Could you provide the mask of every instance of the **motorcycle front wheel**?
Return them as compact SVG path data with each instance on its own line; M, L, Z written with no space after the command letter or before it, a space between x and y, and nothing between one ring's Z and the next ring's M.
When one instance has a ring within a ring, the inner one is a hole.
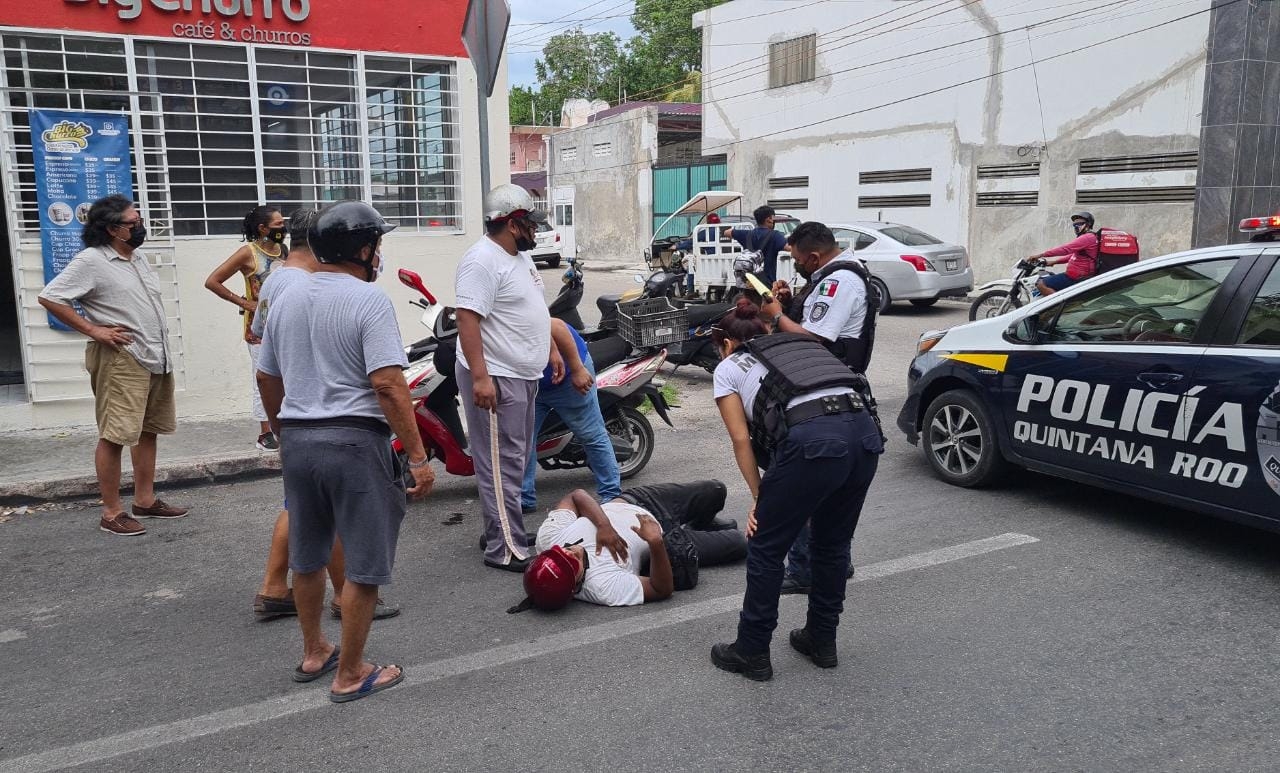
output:
M969 320L973 321L995 317L1017 308L1022 304L1018 295L1010 295L1009 290L999 289L993 289L983 293L974 300L969 309Z
M608 418L606 425L611 441L620 441L631 446L631 452L625 459L618 458L621 479L627 479L638 473L646 466L652 455L655 441L653 429L647 417L634 408L622 406Z

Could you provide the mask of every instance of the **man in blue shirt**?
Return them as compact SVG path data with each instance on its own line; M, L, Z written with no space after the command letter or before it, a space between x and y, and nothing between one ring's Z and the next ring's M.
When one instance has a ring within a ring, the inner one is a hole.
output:
M756 208L752 214L757 225L752 231L725 229L725 236L731 235L746 250L759 251L763 260L763 268L761 272L764 276L766 286L777 280L777 254L786 247L786 237L774 229L776 211L767 205Z
M536 398L532 448L528 456L521 494L522 508L525 513L536 511L535 475L537 468L537 440L545 420L552 410L556 411L584 448L589 466L596 480L598 498L603 503L620 496L620 473L615 453L602 416L594 383L595 370L585 342L571 326L556 318L551 318L552 339L564 360L566 377L556 382L548 365L539 384Z

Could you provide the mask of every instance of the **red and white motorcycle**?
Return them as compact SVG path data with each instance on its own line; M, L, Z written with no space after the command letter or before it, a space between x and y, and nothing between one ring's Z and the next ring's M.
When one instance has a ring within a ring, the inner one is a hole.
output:
M457 331L455 309L439 304L416 272L401 268L397 274L401 283L419 292L423 299L411 302L423 309L421 323L433 332L430 336L406 347L410 363L404 372L414 405L417 426L429 456L443 461L446 471L456 475L474 476L474 464L469 453L454 372L456 360ZM647 463L653 454L655 435L649 420L638 408L648 399L664 422L672 426L667 405L655 377L667 354L664 349L633 351L630 345L616 336L587 343L597 371L596 384L600 408L624 479L636 475ZM569 469L587 466L585 450L555 411L547 416L536 442L539 465L545 469ZM392 444L397 453L403 453L402 444L397 440Z

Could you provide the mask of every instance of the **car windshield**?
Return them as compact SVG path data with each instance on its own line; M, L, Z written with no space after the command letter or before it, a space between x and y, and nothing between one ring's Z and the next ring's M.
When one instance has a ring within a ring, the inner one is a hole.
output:
M553 231L554 229L552 225L544 222L545 223L538 223L536 230L539 233L544 233Z
M942 244L942 241L924 232L909 226L901 225L890 225L876 229L886 236L897 241L906 246L916 247Z

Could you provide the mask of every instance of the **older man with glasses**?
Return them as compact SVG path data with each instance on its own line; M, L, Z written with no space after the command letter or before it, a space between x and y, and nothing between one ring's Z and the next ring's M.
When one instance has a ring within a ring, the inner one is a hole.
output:
M127 197L116 194L95 201L89 209L82 236L85 247L44 289L38 300L59 322L91 339L86 348L85 364L95 399L95 413L100 437L95 454L95 466L103 504L100 530L117 536L137 536L147 531L133 516L158 519L183 518L188 511L157 499L154 490L157 435L172 433L176 428L173 373L166 318L159 280L140 248L147 235L142 216ZM120 491L122 447L129 446L134 475L132 516L124 510ZM78 302L84 313L82 317L71 304Z

